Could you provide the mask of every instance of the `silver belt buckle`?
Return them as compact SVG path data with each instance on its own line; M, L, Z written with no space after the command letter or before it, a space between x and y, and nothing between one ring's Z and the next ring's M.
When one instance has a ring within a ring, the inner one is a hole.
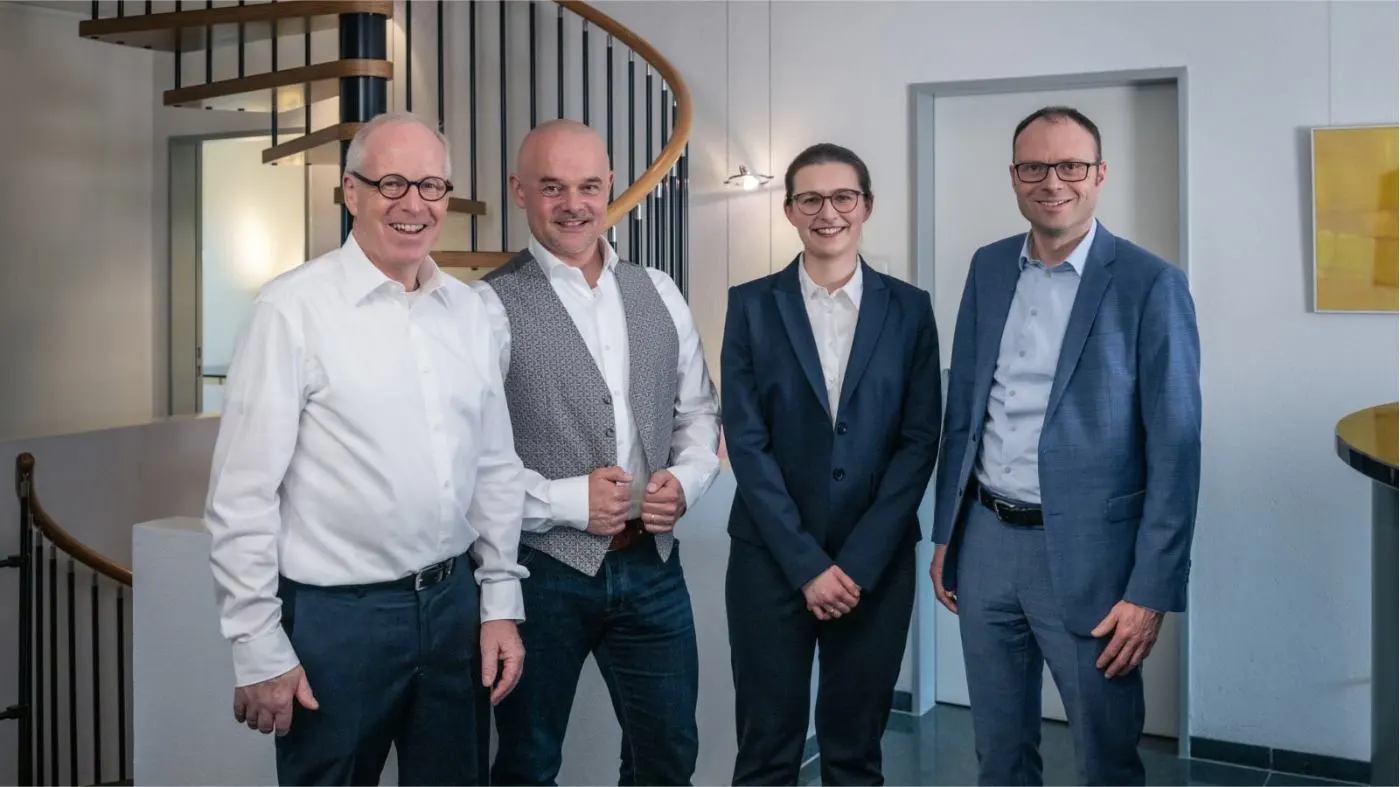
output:
M419 592L447 578L452 573L453 565L453 559L446 560L428 567L419 572L415 577L414 590Z
M1004 514L1014 513L1016 508L1002 500L996 498L992 498L992 507L995 514L999 520L1005 522Z

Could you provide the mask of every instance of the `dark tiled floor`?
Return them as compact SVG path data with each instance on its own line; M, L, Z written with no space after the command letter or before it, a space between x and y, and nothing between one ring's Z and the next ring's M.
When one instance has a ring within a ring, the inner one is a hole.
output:
M884 739L884 771L886 783L892 785L976 785L977 774L970 713L966 708L940 705L921 718L899 713L893 714ZM1213 785L1217 787L1243 787L1333 785L1340 783L1220 763L1178 758L1176 740L1148 738L1140 745L1149 785ZM1044 781L1048 785L1076 785L1073 745L1068 727L1062 723L1046 722L1042 731L1041 751ZM820 785L818 765L815 759L802 769L803 785Z

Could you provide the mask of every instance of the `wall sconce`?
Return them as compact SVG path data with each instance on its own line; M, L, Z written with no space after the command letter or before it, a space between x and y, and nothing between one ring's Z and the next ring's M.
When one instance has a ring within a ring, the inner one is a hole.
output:
M739 187L748 191L755 190L772 180L772 176L759 173L750 173L746 166L741 164L738 168L738 173L725 179L726 185Z

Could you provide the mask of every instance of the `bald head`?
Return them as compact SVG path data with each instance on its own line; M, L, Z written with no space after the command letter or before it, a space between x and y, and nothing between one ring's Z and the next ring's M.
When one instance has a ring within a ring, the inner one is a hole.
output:
M567 264L583 268L600 259L599 240L603 231L612 182L609 159L603 139L587 125L566 118L542 123L528 133L522 142L517 157L517 169L510 179L514 202L525 211L532 234L544 247Z

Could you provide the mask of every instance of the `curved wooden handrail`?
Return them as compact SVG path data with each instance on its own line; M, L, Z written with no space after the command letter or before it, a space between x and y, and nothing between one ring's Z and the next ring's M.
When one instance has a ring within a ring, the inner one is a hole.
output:
M79 541L56 523L40 504L34 485L35 458L28 452L19 455L16 460L16 490L19 495L25 494L25 484L27 480L30 511L35 525L47 540L59 549L93 570L128 587L132 586L132 570L118 564Z
M691 132L693 110L692 99L688 88L680 74L669 61L647 41L619 22L581 0L553 0L559 5L583 18L610 34L629 48L655 69L669 87L676 104L675 124L672 135L657 157L620 196L609 205L606 217L606 226L611 227L644 201L648 193L658 186L683 153Z

